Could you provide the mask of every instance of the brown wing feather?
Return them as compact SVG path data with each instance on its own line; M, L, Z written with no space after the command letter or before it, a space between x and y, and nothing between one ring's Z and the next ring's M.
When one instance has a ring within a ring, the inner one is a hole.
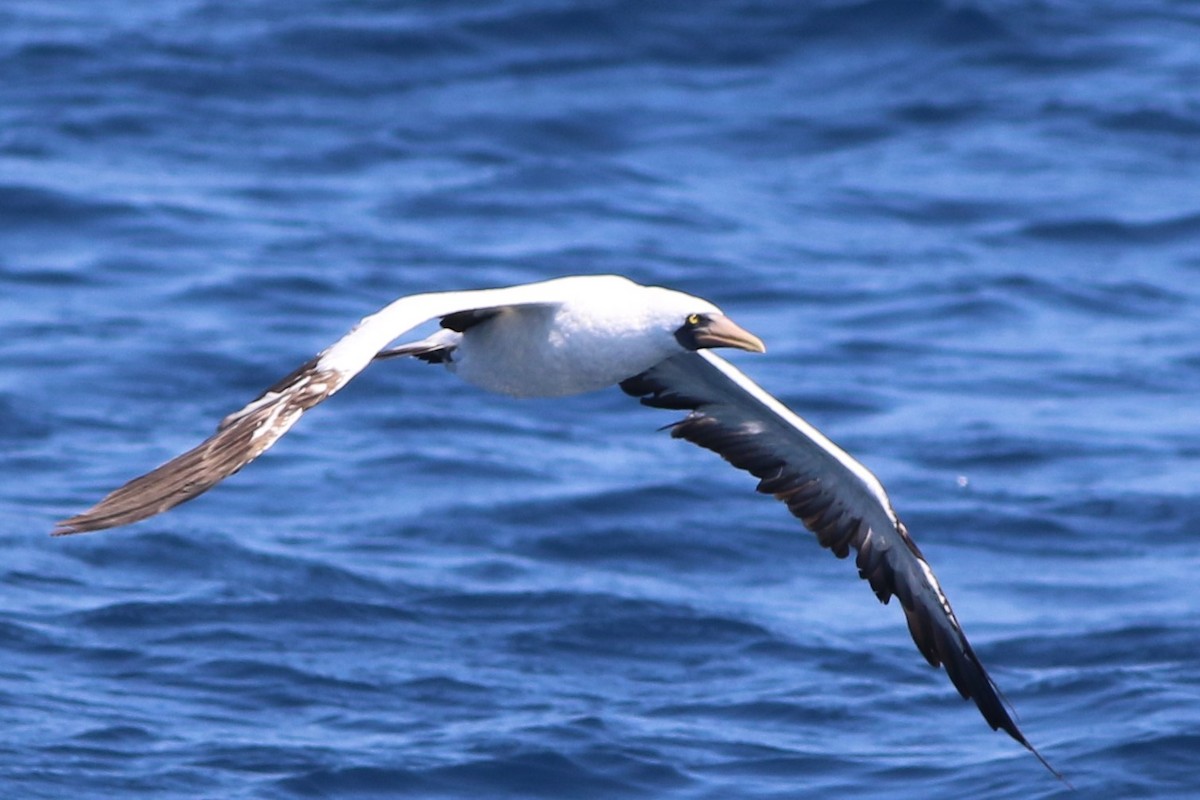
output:
M104 529L132 523L162 512L196 497L239 470L266 450L287 431L304 412L327 397L345 381L337 373L319 370L314 358L271 387L246 407L222 420L216 433L196 447L116 489L89 510L58 523L53 535L63 535Z

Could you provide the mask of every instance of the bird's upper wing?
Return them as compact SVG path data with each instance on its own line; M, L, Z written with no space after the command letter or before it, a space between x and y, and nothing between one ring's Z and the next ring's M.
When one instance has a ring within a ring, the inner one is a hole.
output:
M778 497L837 557L846 557L853 547L860 576L866 580L883 603L897 596L904 611L913 640L930 665L943 666L962 697L973 699L992 729L1001 728L1036 755L1054 773L1021 732L1009 714L996 687L967 640L933 571L893 510L884 489L872 473L726 361L708 350L675 356L620 384L623 390L653 407L688 410L692 413L671 427L672 435L717 452L729 462L759 478L758 491Z
M561 280L495 289L423 294L403 297L364 319L341 339L273 385L245 407L223 418L214 434L194 448L116 489L88 510L60 522L53 534L60 535L92 531L133 523L162 512L195 497L224 480L272 446L309 409L331 396L365 368L384 347L410 330L435 318L448 319L452 327L461 327L477 317L471 312L492 315L505 308L554 305L562 291Z

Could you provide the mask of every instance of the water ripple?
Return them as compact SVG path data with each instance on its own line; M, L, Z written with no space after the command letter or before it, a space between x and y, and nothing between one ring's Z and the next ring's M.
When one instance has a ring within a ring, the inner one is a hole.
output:
M718 458L654 430L675 420L613 391L547 403L488 396L425 364L381 364L304 418L278 447L205 497L126 531L50 539L55 521L206 436L218 420L397 295L610 271L708 296L769 343L767 355L730 358L878 473L1031 741L1088 797L1195 798L1200 699L1195 674L1200 363L1196 184L1200 15L1190 3L850 0L716 4L538 0L393 6L376 2L10 3L0 9L0 217L6 236L0 259L0 536L2 547L0 795L16 797L943 797L1046 798L1070 794L1015 743L991 731L914 649L897 605L879 606L849 564L829 557L788 513Z

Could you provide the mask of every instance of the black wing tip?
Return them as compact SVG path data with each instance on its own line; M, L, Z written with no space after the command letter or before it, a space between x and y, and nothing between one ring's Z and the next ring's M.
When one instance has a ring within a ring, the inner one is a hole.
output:
M1051 765L1038 749L1034 747L1014 724L1011 730L1005 726L1004 730L1016 741L1020 744L1035 757L1040 764L1057 779L1074 792L1075 786L1066 778L1064 774Z
M1076 789L1063 774L1049 763L1037 748L1032 745L1014 720L1015 712L1007 699L999 690L980 664L980 668L986 681L1001 705L1002 715L1002 724L998 725L988 720L994 730L1002 729L1012 738L1032 754L1044 768L1071 790Z
M963 635L962 639L965 646L961 653L966 663L957 665L958 677L951 673L951 680L965 700L973 701L992 730L1002 730L1032 754L1044 768L1071 790L1076 789L1060 771L1053 767L1037 748L1033 746L1018 726L1012 705L999 689ZM972 674L970 678L961 671L965 665ZM947 658L942 655L943 669L947 664Z
M1045 757L1023 737L1019 741L1038 760L1041 765L1070 790L1075 791L1075 786L1066 778L1064 774L1051 765Z

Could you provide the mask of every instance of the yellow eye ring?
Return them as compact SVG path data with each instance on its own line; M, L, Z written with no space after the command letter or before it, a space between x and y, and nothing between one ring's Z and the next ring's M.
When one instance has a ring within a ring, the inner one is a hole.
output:
M700 315L693 313L688 316L686 320L687 324L693 326L700 324L701 319Z

